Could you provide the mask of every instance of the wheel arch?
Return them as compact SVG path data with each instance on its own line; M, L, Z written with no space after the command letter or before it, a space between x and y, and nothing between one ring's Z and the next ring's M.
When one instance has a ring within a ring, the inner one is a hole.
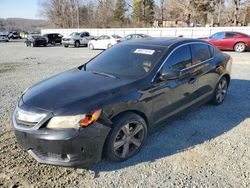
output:
M149 128L148 123L148 119L145 113L139 110L135 109L130 109L123 111L114 115L111 119L112 123L116 117L117 119L118 117L123 115L127 113L133 113L139 116L145 120L147 128ZM102 160L104 157L105 159L105 154L106 150L105 150L108 138L111 132L111 129L105 139L102 150L101 155Z
M111 119L112 121L116 118L124 114L129 113L133 113L138 115L145 120L147 127L150 128L148 127L149 121L148 123L148 118L145 113L137 109L128 109L130 110L123 111L114 115Z
M222 75L222 77L226 77L226 78L228 82L229 85L231 78L229 74L228 73L224 73L226 74Z

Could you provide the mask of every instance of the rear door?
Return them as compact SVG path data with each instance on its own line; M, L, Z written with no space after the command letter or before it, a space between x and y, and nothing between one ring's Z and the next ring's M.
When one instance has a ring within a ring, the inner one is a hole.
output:
M152 90L151 90L153 101L154 120L156 124L161 122L173 115L177 113L194 104L196 98L197 84L196 79L193 75L191 52L190 45L185 45L175 49L172 53L167 59L165 63L162 68L166 70L172 70L176 69L181 71L181 75L179 78L158 83L156 78L154 82L154 86Z
M232 32L226 32L225 37L223 40L222 44L225 50L226 49L232 49L234 48L234 44L236 43L237 36L238 35Z
M197 102L202 100L204 99L213 93L214 85L216 82L218 78L218 74L214 71L216 69L216 65L214 62L214 47L209 45L210 44L197 43L193 43L195 44L191 44L192 54L192 65L193 69L192 73L195 78L196 76L197 82Z

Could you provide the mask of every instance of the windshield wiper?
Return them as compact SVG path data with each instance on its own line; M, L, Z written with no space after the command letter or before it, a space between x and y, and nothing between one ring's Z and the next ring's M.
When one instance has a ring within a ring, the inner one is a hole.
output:
M118 79L120 78L111 74L99 71L91 71L92 73L105 76Z

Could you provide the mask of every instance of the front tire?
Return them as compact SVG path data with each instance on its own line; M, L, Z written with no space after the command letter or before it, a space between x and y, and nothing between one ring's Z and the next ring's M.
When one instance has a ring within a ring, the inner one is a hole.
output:
M94 50L94 46L91 42L89 45L89 49Z
M107 48L113 47L112 46L112 44L108 44Z
M218 105L222 104L226 96L228 88L229 82L228 80L224 75L217 84L216 88L214 92L214 96L213 97L212 102L214 105Z
M75 41L75 45L73 46L77 47L80 47L80 42L79 41Z
M140 116L134 113L127 112L122 115L121 115L114 119L114 125L106 141L105 146L105 154L107 158L111 161L118 162L124 161L138 153L142 147L146 139L147 135L147 126L145 120Z
M239 42L235 44L234 49L235 52L243 52L246 50L246 46L245 43L241 42Z

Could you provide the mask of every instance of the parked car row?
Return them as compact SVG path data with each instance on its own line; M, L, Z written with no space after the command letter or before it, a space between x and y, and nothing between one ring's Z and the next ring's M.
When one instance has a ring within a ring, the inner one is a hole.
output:
M123 38L121 36L117 35L102 35L98 37L91 36L88 32L73 32L67 37L63 37L61 34L57 33L53 33L41 35L36 34L34 35L29 35L26 39L25 44L26 42L26 46L47 46L47 44L53 44L51 45L61 44L65 47L74 46L72 47L88 46L91 50L98 49L106 49L120 42L127 40L145 38L150 36L143 34L130 34Z
M51 33L42 35L36 34L32 34L28 35L25 42L27 46L46 46L49 44L54 45L59 44L65 47L74 46L72 47L88 46L90 50L98 49L102 49L104 50L118 43L128 40L132 40L151 37L149 35L143 34L129 34L123 38L120 36L115 34L113 35L102 35L98 37L91 36L89 32L72 32L69 36L65 37L58 33ZM204 40L214 45L221 50L233 50L237 52L242 52L250 50L250 36L246 34L238 32L228 31L223 32L218 32L208 37L198 38ZM9 42L10 36L15 39L17 36L17 32L12 32L10 33L0 33L0 41ZM178 36L181 37L183 36Z

